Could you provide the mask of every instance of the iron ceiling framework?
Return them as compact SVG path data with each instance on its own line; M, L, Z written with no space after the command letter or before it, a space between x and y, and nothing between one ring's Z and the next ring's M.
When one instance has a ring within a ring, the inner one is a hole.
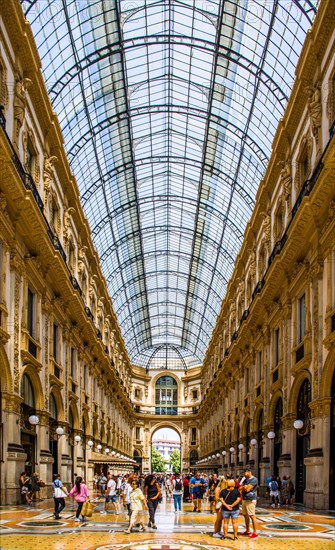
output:
M30 21L42 61L44 75L52 104L60 120L69 161L78 183L82 202L131 360L134 364L157 369L190 367L202 362L242 240L245 227L253 209L256 192L270 156L271 145L278 122L284 111L294 78L294 72L305 36L315 17L317 0L184 0L20 0L26 17Z

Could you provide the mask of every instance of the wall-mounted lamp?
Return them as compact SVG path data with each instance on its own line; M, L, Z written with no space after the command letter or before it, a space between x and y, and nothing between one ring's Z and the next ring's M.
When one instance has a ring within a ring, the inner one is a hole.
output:
M108 455L110 451L110 449L108 448L106 448L105 451L106 454Z
M59 439L64 435L64 429L60 426L58 426L55 430L55 432L57 436L58 440Z
M81 437L80 435L76 435L74 438L74 444L77 445L81 442Z
M302 428L304 424L302 420L297 419L297 420L294 421L293 425L296 430L300 430Z
M252 446L256 446L258 442L256 442L258 441L254 438L250 440L250 443Z
M98 452L100 452L102 449L102 445L100 444L98 444L97 447L96 446Z
M111 454L113 456L116 454L115 451L112 451Z
M35 415L30 415L32 416L29 416L28 420L31 425L35 426L39 424L39 417Z
M230 447L229 451L231 452L229 453L234 453L235 452L235 448L234 447Z
M297 431L298 435L303 436L309 434L310 432L311 425L309 416L307 416L307 420L304 422L303 420L299 419L295 420L293 424L293 426ZM314 424L312 427L314 428Z
M216 455L214 453L211 458L214 459L216 458Z
M271 431L269 431L267 435L267 438L271 440L275 438L276 436L275 432Z
M91 448L92 450L93 445L94 447L94 442L91 440L90 439L87 443L87 444L90 450Z
M220 453L217 453L216 456L218 458L220 458Z
M238 446L239 451L240 450L243 450L244 448L244 446L241 442Z
M225 456L226 455L226 451L224 449L221 454L223 455L221 456Z

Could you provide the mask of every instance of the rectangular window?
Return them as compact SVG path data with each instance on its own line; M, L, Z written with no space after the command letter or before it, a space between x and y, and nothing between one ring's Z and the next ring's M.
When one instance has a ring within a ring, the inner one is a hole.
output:
M88 366L86 365L84 365L84 378L83 382L84 386L84 390L87 391L88 385Z
M193 399L197 399L198 397L198 391L196 390L192 390L192 395Z
M138 442L141 438L140 433L140 427L136 427L136 439Z
M27 139L26 152L26 156L25 169L34 179L35 175L36 155L32 144L30 140L31 139Z
M195 444L197 439L197 429L194 427L192 427L191 430L191 443Z
M298 335L297 333L298 341L298 345L304 339L306 332L306 302L305 295L304 293L298 301Z
M71 376L74 380L76 377L76 352L75 348L71 347Z
M0 302L2 302L2 284L3 278L2 274L3 266L3 252L2 243L0 240Z
M140 389L135 389L135 398L140 398Z
M247 394L249 391L249 371L248 367L245 371L245 393Z
M257 357L257 383L260 383L262 379L262 351L259 351Z
M36 334L35 333L35 328L36 314L35 310L36 306L36 299L35 294L30 290L32 289L28 288L28 314L27 325L28 331L31 337L35 338Z
M56 363L58 363L59 357L59 328L54 322L53 329L53 357Z
M278 327L274 332L274 367L275 365L276 367L280 360L280 331Z

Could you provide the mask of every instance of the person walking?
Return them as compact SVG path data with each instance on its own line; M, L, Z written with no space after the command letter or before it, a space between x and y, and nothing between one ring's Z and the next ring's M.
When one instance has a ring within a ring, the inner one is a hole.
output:
M52 484L54 503L54 516L57 520L61 519L60 514L65 507L65 502L64 495L69 496L67 489L63 485L59 474L54 474L54 480Z
M241 534L244 536L249 536L249 538L254 539L258 538L257 530L256 513L255 513L257 498L257 494L258 480L252 473L250 469L245 469L244 474L244 478L241 482L239 490L241 493L243 499L242 502L242 513L244 516L246 529L244 533ZM250 527L250 518L253 526L253 532L251 533L249 529Z
M173 491L174 509L175 513L181 512L181 505L183 490L183 483L180 474L176 474L175 479L172 480Z
M161 495L161 491L156 479L154 475L150 473L145 480L144 487L144 494L147 501L149 512L149 522L148 526L154 529L158 529L155 523L155 515L156 511Z
M111 474L108 474L107 489L106 488L105 502L104 511L99 512L102 514L106 516L109 505L110 504L111 504L115 514L118 515L119 512L118 512L116 500L117 497L116 492L117 483L116 480L116 476L112 476Z
M86 517L82 515L80 519L81 512L84 502L89 499L90 495L89 491L81 476L77 476L76 481L74 486L71 490L68 496L74 496L77 504L77 508L75 521L80 521L84 522Z
M127 481L125 484L122 494L123 504L127 509L127 511L129 518L131 517L130 502L130 495L132 491L132 483L135 478L133 474L129 474Z
M272 478L269 484L270 493L271 501L272 501L271 506L274 509L277 503L278 508L280 507L279 498L279 488L278 483L274 476L272 476Z
M140 523L140 531L146 531L145 522L144 517L139 513L143 510L148 510L148 506L146 502L145 496L140 488L138 480L133 480L131 486L132 486L132 490L130 494L130 506L131 514L129 526L125 533L130 534L134 526L138 523Z
M192 490L194 507L193 511L196 512L200 513L201 511L201 505L204 493L205 493L206 489L206 482L201 476L200 472L197 472L195 476L190 479L190 485Z
M235 486L235 481L232 479L228 480L226 489L222 490L220 494L220 500L222 504L222 515L224 523L223 539L225 539L228 533L229 519L230 517L232 520L233 528L234 540L238 540L238 527L239 505L242 499L241 495L239 491Z

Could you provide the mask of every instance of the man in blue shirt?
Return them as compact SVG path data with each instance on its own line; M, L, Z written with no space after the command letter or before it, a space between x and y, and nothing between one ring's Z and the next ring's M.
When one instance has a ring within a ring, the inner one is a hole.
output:
M206 490L206 483L199 472L197 472L195 476L190 479L190 486L193 497L194 510L192 511L200 513L201 511L201 502L203 498L203 496Z
M257 526L255 510L256 506L257 498L257 494L258 480L252 473L250 469L246 468L244 472L244 478L239 489L241 493L243 499L242 504L242 514L244 515L246 530L243 534L245 536L249 536L249 538L254 539L258 537L257 530ZM253 526L253 533L249 532L250 522L250 518Z

